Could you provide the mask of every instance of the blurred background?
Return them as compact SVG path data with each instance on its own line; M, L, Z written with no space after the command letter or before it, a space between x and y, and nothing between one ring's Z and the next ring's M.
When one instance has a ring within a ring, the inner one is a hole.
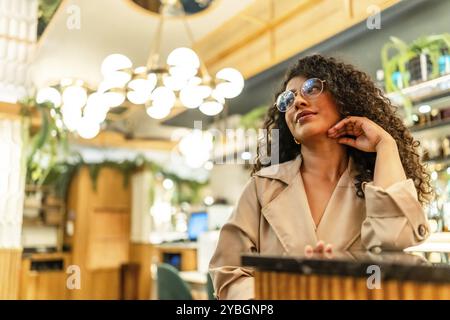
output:
M301 56L319 53L335 56L365 71L399 108L399 114L421 144L421 156L428 165L436 192L434 200L426 209L434 232L429 240L417 249L426 253L435 250L450 250L450 30L448 18L450 2L444 0L76 0L0 0L0 198L0 299L212 299L211 283L207 274L208 264L217 242L219 230L229 216L249 176L263 119L287 68ZM439 263L442 256L430 257Z

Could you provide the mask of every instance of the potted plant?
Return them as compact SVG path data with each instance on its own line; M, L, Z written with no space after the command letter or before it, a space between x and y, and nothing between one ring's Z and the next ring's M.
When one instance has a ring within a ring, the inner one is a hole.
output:
M407 77L408 75L406 71L406 64L414 55L414 53L410 51L408 45L400 39L395 37L390 37L390 41L385 44L381 51L381 57L385 80L385 86L386 92L394 92L402 89L407 86L408 81ZM392 52L396 52L393 55Z
M413 84L435 78L443 74L450 72L450 57L449 53L450 43L450 34L445 33L440 35L423 36L415 40L409 45L400 39L395 37L391 37L389 42L384 45L381 52L382 65L384 70L386 91L389 92L397 91ZM393 49L397 52L392 55Z
M446 53L450 47L450 34L444 34L440 35L434 35L421 37L411 43L409 50L416 55L408 61L407 66L409 73L409 81L408 85L432 79L437 77L441 74L440 70L439 61L443 55L445 60Z

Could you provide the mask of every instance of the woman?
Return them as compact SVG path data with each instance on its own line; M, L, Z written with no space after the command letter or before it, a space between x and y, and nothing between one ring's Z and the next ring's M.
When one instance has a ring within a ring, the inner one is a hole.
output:
M313 251L351 250L379 248L385 250L400 250L420 243L428 237L429 229L426 217L421 205L427 202L431 191L428 174L421 164L417 148L419 143L415 141L396 113L391 103L373 83L367 75L350 65L318 55L302 58L287 73L282 89L276 96L276 103L269 109L264 126L268 131L279 129L279 164L263 167L259 158L230 219L221 231L218 246L210 264L210 272L214 281L215 293L219 299L248 299L253 297L253 286L252 269L240 267L240 254L252 252L275 255L296 254Z

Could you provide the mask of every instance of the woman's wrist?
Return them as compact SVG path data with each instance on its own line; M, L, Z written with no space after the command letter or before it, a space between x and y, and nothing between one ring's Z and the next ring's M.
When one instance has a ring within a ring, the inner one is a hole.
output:
M389 135L387 136L382 138L377 144L375 148L377 153L381 151L388 150L393 150L398 151L396 141Z

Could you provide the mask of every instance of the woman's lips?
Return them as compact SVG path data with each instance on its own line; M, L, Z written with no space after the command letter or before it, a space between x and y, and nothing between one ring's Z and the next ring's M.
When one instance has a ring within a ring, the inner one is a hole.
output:
M303 124L303 123L308 121L312 119L317 113L309 111L303 111L298 114L297 113L295 120L296 118L295 123L298 123Z

